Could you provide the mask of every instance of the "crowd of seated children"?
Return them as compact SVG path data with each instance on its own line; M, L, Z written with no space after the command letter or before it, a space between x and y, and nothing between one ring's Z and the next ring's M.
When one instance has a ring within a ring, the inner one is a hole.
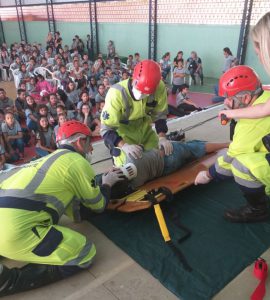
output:
M25 133L32 131L35 136L36 142L36 155L39 157L46 155L55 150L55 138L54 127L58 126L56 130L64 120L75 119L81 119L93 132L93 136L100 136L100 120L96 117L96 113L92 111L92 106L90 102L89 93L86 89L80 93L80 100L76 107L68 98L66 94L63 90L57 90L57 94L51 93L48 98L48 103L37 104L32 95L26 95L26 91L20 88L17 92L16 107L16 115L14 115L14 108L13 101L6 97L4 89L2 92L2 100L0 100L0 105L6 111L2 110L4 117L2 117L3 121L1 127L1 151L5 157L5 161L13 162L24 158L24 146L29 143L30 135ZM19 121L26 125L26 129L21 127ZM99 113L102 112L100 107Z
M106 93L111 86L119 81L128 79L132 74L134 68L141 60L139 52L129 56L125 67L115 52L113 43L109 42L110 54L105 61L100 53L95 61L89 60L90 56L84 53L82 40L77 36L74 37L71 47L62 45L62 39L59 32L54 35L48 34L45 50L41 44L14 43L8 52L5 43L3 50L0 49L1 57L5 58L13 70L18 69L19 86L15 103L15 111L13 103L0 88L0 108L5 114L9 112L7 118L10 122L14 118L14 127L21 123L30 131L34 131L37 141L37 153L39 157L47 154L55 149L54 128L59 127L64 120L73 119L80 119L92 129L94 135L99 135L100 125L100 115L105 102ZM186 65L183 58L183 52L179 51L174 61L173 93L180 91L178 95L178 109L184 114L200 109L187 96L185 90L181 88L184 82L184 78L187 72L185 68ZM171 69L170 53L166 52L160 63L163 78L165 80ZM52 72L52 78L57 79L58 89L47 81L43 74L36 74L35 69L40 66L44 67ZM11 148L22 158L24 143L17 141L9 143ZM21 131L18 135L24 137L22 126ZM3 151L8 152L2 145ZM9 141L14 138L5 138Z

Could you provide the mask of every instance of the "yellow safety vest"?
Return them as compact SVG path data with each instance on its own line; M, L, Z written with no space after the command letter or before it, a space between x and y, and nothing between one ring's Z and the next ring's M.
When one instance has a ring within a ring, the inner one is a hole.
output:
M56 223L59 217L65 213L74 220L80 220L79 210L80 202L87 207L95 211L103 211L106 205L106 201L100 191L99 187L95 186L95 175L93 170L89 163L79 154L65 149L60 149L43 158L25 165L16 167L8 171L0 173L0 207L6 207L30 210L44 210L50 213ZM5 203L9 203L9 206L5 206Z

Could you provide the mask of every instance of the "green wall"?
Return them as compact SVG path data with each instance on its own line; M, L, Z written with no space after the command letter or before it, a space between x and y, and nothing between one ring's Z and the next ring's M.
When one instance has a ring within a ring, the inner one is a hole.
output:
M197 25L177 24L160 24L158 27L158 57L159 59L165 52L170 51L172 60L180 49L184 52L184 58L187 59L190 55L190 51L196 51L198 55L202 60L203 68L205 76L217 78L221 75L224 60L223 51L223 47L229 47L234 55L236 54L236 50L238 39L239 26Z
M36 21L32 22L25 22L27 37L29 43L33 43L35 42L45 44L46 38L49 30L48 27L48 22L40 21Z
M14 42L19 41L21 40L19 31L18 22L16 22L2 21L3 27L4 32L6 41L8 44L9 45Z
M75 35L79 35L85 43L87 34L89 34L90 30L90 25L89 23L81 22L72 23L64 22L56 22L56 30L60 32L63 39L63 43L61 44L66 45L66 44L70 47L72 43L72 39L73 39Z
M157 29L157 36L158 40L157 51L157 59L159 60L165 52L170 51L172 60L176 54L180 50L184 51L184 58L188 58L191 51L196 51L202 60L205 77L219 78L224 63L223 48L228 46L236 56L240 26L224 25L199 25L177 24L158 24ZM129 23L98 23L98 30L100 51L106 54L108 41L112 39L115 43L117 55L126 56L139 52L142 58L147 58L148 54L148 24L140 23L131 24ZM74 35L77 34L86 42L86 36L90 31L90 27L89 23L81 22L80 23L56 22L56 29L61 32L63 39L63 45L67 44L70 46ZM40 42L44 45L48 30L48 23L44 21L35 21L33 22L26 22L26 29L29 42ZM255 68L261 77L264 83L269 82L269 77L265 72L259 62L254 52L251 42L249 41L245 63ZM8 44L20 40L19 30L17 22L3 22L4 32Z
M101 23L98 25L99 33L100 49L103 53L107 53L107 45L109 40L114 41L117 53L121 56L127 56L136 52L140 53L141 57L146 58L148 57L148 24L137 24L139 23L133 24L128 23L126 24L109 23L111 24L105 23Z

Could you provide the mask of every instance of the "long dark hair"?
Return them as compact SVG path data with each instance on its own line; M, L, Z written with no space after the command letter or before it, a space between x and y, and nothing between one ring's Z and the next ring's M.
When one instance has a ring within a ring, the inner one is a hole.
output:
M90 116L91 112L91 107L89 103L83 103L80 108L79 110L79 114L83 119L85 117L82 111L83 106L86 106L86 104L89 108L90 114L89 115L91 119L91 114Z
M63 101L65 104L68 99L68 97L66 93L61 89L57 89L57 93L62 101Z
M26 100L26 109L28 109L32 111L32 112L36 112L37 110L37 105L35 101L34 102L32 106L30 106L27 102ZM27 97L25 98L30 97L34 100L34 99L31 95L27 95L29 96L25 96Z
M233 55L231 51L228 47L226 47L222 50L232 56Z
M38 131L39 133L41 146L46 146L46 141L43 128L40 125L40 121L42 118L46 118L47 120L47 117L43 116L41 116L38 120ZM55 145L56 144L52 143L52 137L51 135L50 147L53 149L55 149ZM51 127L49 123L48 122L47 131L51 128ZM52 132L53 134L53 131Z
M166 52L162 57L162 59L164 59L171 54L169 53L171 52Z
M96 77L90 77L89 83L89 87L92 89L94 89L96 87L97 89L97 82L95 78ZM91 81L92 80L94 79L95 80L95 84L92 84Z
M86 86L87 84L87 82L85 78L82 78L77 81L78 85L77 83L77 89L82 89L84 87L83 91L84 90L87 90Z

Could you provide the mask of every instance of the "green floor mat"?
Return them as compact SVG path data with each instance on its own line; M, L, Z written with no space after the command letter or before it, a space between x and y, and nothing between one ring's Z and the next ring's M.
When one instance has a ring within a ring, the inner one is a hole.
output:
M90 221L115 243L155 277L167 288L182 299L191 300L210 299L245 268L264 252L270 245L270 222L255 224L233 224L226 221L222 218L224 209L231 207L237 207L245 202L240 192L232 181L204 186L192 187L177 194L170 206L179 213L182 223L192 231L192 236L179 245L187 260L193 269L193 272L187 272L163 240L154 213L153 209L129 214L125 214L114 212L107 212L103 214L93 216ZM183 233L170 221L166 212L167 204L162 205L173 242L177 242Z

